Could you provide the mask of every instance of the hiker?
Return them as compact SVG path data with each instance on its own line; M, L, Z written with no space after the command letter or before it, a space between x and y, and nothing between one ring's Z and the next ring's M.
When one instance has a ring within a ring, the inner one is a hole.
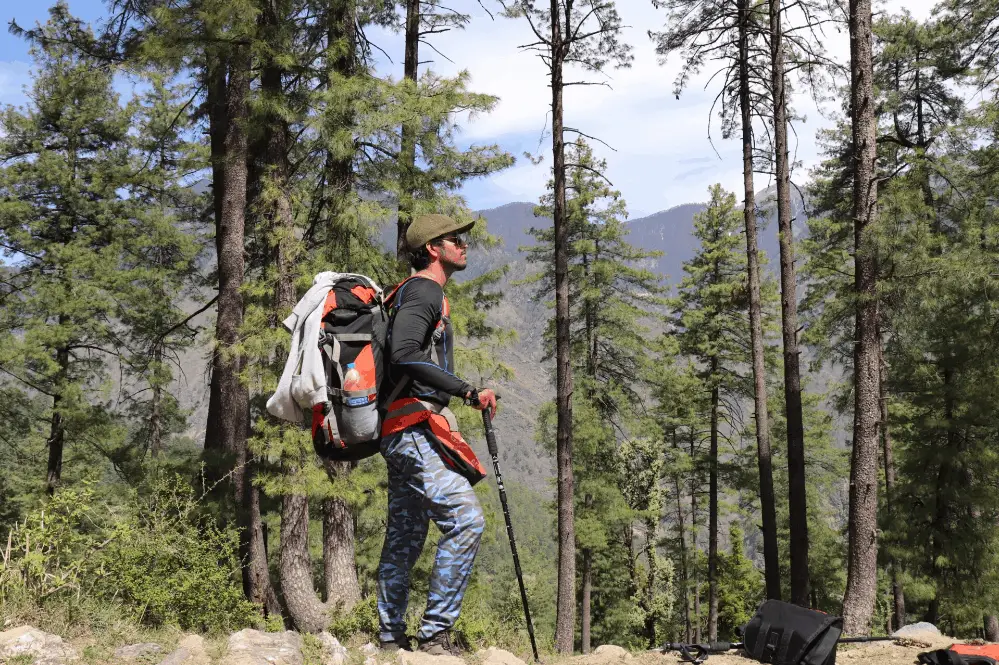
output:
M392 318L387 337L388 374L384 394L389 396L380 449L388 468L388 509L387 530L378 570L378 605L381 647L387 650L409 649L405 619L409 599L410 571L423 550L430 519L442 533L429 583L427 606L417 635L420 651L435 655L455 655L457 651L449 634L458 617L484 526L483 513L472 487L486 472L460 434L454 416L447 407L453 396L462 398L465 404L495 414L496 398L492 390L476 388L454 375L454 344L448 304L443 288L453 273L465 269L467 242L462 235L475 223L460 223L445 215L428 215L417 218L407 229L406 240L411 265L416 272L389 297Z

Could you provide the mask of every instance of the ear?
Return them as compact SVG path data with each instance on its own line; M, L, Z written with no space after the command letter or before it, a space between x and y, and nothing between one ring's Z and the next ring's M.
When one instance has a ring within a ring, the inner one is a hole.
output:
M426 247L429 255L432 262L440 259L443 254L443 245L430 243L426 243Z

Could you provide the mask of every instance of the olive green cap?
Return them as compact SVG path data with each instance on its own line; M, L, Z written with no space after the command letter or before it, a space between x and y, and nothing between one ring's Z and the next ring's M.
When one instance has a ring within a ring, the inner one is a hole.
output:
M461 223L446 215L438 214L430 214L421 216L411 223L407 229L405 241L409 249L416 249L435 239L450 233L464 233L473 227L476 222Z

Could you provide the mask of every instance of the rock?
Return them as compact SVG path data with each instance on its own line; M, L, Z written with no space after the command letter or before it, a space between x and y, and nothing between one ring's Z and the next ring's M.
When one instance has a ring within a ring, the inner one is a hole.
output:
M250 629L245 629L230 636L227 655L219 661L219 665L303 665L302 640L300 634L290 631L268 633Z
M30 626L21 626L0 633L0 663L17 656L30 655L35 657L32 665L61 665L78 660L78 656L73 648L63 642L61 637L47 633Z
M317 635L322 647L322 661L323 665L345 665L348 654L348 650L338 642L339 641L328 632L325 631Z
M162 652L164 647L156 643L140 643L131 645L119 647L114 652L115 660L125 660L129 661L133 660L146 659Z
M488 649L478 652L476 655L480 661L480 665L526 665L526 663L522 660L508 651L494 647L489 647Z
M927 622L916 622L918 623L909 624L892 633L891 637L900 638L910 638L915 635L932 635L936 637L940 637L941 633L937 627L931 623Z
M906 625L890 635L897 640L902 640L917 646L929 646L942 638L942 634L936 626L928 622L919 622Z
M210 665L210 659L205 650L203 638L197 635L186 635L178 644L176 649L159 663L159 665Z
M599 645L593 652L594 655L601 656L604 660L619 659L631 659L633 656L625 649L616 645Z
M373 643L369 642L361 646L359 650L363 655L368 656L372 656L380 652L380 648Z
M395 662L399 665L465 665L465 661L455 656L448 656L446 655L436 656L417 651L412 652L403 650L398 650Z
M364 661L364 665L379 665L377 660L372 656L367 656Z

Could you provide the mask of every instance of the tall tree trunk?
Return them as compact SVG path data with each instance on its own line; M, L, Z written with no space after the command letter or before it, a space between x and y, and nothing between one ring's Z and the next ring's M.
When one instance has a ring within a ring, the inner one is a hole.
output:
M766 590L767 599L780 599L780 577L776 527L776 516L770 444L760 287L759 257L757 245L757 227L754 184L753 151L753 136L749 79L749 29L750 13L749 0L739 0L739 80L744 186L744 221L746 233L749 293L750 299L749 310L754 386L754 402L758 453L759 491L762 517Z
M788 158L785 75L780 0L769 0L772 88L774 111L775 171L776 176L780 266L784 388L787 433L789 493L790 567L790 584L791 602L807 607L809 603L808 537L804 439L799 352L797 336L798 323L797 318L796 276Z
M163 448L162 415L162 386L157 376L153 380L152 390L151 411L149 421L149 444L150 454L153 459L158 458ZM156 343L153 349L152 358L154 375L158 374L163 360L163 348L162 343Z
M397 253L400 260L404 259L406 250L405 239L406 230L413 219L415 204L414 200L416 159L416 139L418 124L416 118L402 124L399 159L400 163L400 194L397 225ZM411 81L415 90L418 73L421 6L420 0L406 0L406 21L404 55L404 78Z
M355 516L349 503L343 497L331 497L322 502L323 528L324 594L327 604L346 610L350 609L362 598L355 563ZM341 44L337 51L340 55L332 63L333 70L345 78L356 75L357 65L356 0L337 0L331 4L328 33L330 44ZM331 178L338 195L343 196L350 192L353 186L352 160L348 157L339 159L334 163ZM341 481L349 476L355 465L350 463L331 463L325 464L326 472L332 482ZM339 120L346 124L354 124L354 117L348 111ZM407 47L407 73L409 66L409 52ZM412 75L415 81L415 64Z
M717 385L712 387L711 394L709 473L709 535L708 576L709 588L708 641L717 641L718 637L718 522L719 515L718 488L718 470L719 412L720 392ZM716 357L711 358L711 376L716 377L718 370L718 361Z
M247 563L243 570L244 589L249 599L266 604L268 593L267 570L259 527L259 513L254 521L253 510L255 490L252 485L252 474L247 471L248 457L247 443L249 410L248 390L239 378L243 359L235 354L243 319L243 302L241 290L244 276L244 246L248 145L247 138L248 108L251 74L251 55L248 45L233 46L225 95L226 130L224 142L223 197L216 233L216 246L218 259L219 293L216 336L219 358L217 373L219 396L218 432L222 450L232 466L233 493L240 530L240 557Z
M873 89L873 62L870 0L850 0L849 17L851 61L851 110L854 153L852 213L854 220L855 266L854 419L849 498L847 585L843 603L844 629L847 634L865 634L869 632L876 594L877 560L877 461L879 408L877 259L870 236L876 213L877 191L876 170L876 128Z
M226 149L225 145L227 128L226 89L227 59L220 54L213 54L205 71L208 108L212 179L212 196L216 231L222 228L225 175ZM208 412L205 431L204 448L206 455L208 482L213 484L220 476L217 457L221 447L220 415L222 409L219 378L225 372L217 346L213 351L211 358Z
M655 646L657 638L655 616L651 613L654 605L656 590L655 583L659 574L656 547L657 538L656 536L658 515L654 518L645 519L648 565L648 582L644 601L645 609L647 613L646 618L645 634L649 647Z
M356 569L355 552L355 525L354 514L348 501L341 497L330 497L323 502L323 527L324 599L329 607L349 612L361 598L361 591ZM349 462L326 462L325 467L332 483L340 482L351 473L354 465Z
M690 643L692 639L689 594L688 554L686 540L686 526L685 517L683 512L682 491L679 475L674 473L674 490L676 501L676 517L678 528L680 555L680 579L681 601L683 605L684 633L684 641ZM674 429L674 448L676 448L676 433Z
M695 427L691 424L689 434L689 445L692 468L690 481L691 529L691 549L695 554L698 550L697 535L697 489L695 479L696 465L695 461L696 443ZM694 601L694 642L699 643L702 635L700 610L700 576L695 567L693 574L695 588Z
M879 380L880 424L885 482L885 509L888 519L889 531L894 530L896 517L894 510L896 475L889 424L888 395L888 368L884 358L883 338L879 333ZM890 571L892 588L893 604L892 621L896 629L904 627L906 617L903 585L899 577L898 564L890 553L886 562Z
M591 604L592 582L592 551L588 549L582 550L581 615L581 650L583 654L589 654L591 645Z
M61 473L65 440L65 426L62 412L60 408L63 398L60 392L63 388L63 384L68 374L70 356L68 348L63 347L56 349L56 362L59 368L57 377L57 391L53 398L52 415L50 421L50 434L47 440L48 453L46 479L46 491L49 496L53 495L61 480ZM60 326L66 325L66 319L65 315L60 315L59 320Z
M572 400L573 384L570 351L570 316L568 278L569 224L565 217L566 195L566 175L563 128L563 63L565 55L561 31L562 7L557 0L551 0L551 31L552 49L550 66L552 97L553 180L553 213L555 266L556 376L557 439L556 445L557 481L558 568L555 646L559 653L567 654L573 651L575 620L575 544L572 451Z

